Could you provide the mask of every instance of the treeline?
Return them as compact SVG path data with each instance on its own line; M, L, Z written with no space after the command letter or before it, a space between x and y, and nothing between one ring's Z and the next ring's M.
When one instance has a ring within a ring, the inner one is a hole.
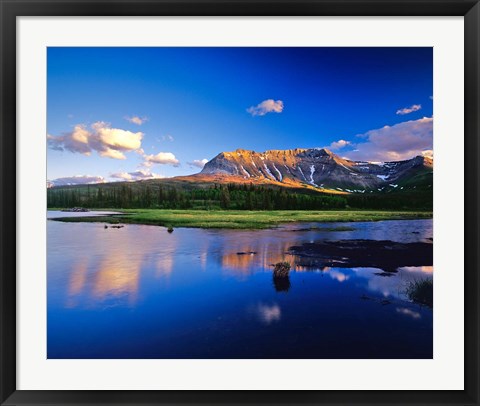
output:
M382 210L400 210L405 209L428 210L433 210L433 195L430 189L429 191L402 192L383 194L375 194L349 195L347 198L348 206L352 208Z
M137 185L123 184L119 186L93 186L49 188L47 192L47 204L49 208L62 207L109 208L146 208L169 209L208 209L257 210L305 210L338 209L345 208L347 204L346 198L337 196L321 194L305 194L288 191L284 189L275 189L249 185L230 184L226 185L215 185L210 188L202 189L184 190L173 187L143 184Z
M293 190L282 188L273 188L244 184L214 185L210 188L186 190L175 187L155 184L132 184L125 183L117 185L90 186L50 188L47 192L47 204L49 208L72 207L99 208L127 208L188 209L204 209L209 210L220 209L243 210L321 210L353 208L358 209L383 209L387 210L404 209L431 209L433 203L432 194L421 192L411 193L347 195L332 195L309 191Z

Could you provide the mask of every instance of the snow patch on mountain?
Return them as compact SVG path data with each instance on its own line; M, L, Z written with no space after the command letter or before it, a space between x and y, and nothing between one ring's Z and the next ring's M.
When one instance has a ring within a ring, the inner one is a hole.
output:
M314 181L313 176L313 175L315 171L315 167L316 166L312 165L310 167L310 183L315 186L317 186Z
M281 183L283 178L281 172L279 171L275 165L276 164L272 164L274 169L275 169L279 176L279 178L278 178Z
M250 178L250 174L247 172L243 166L242 164L241 167L241 168L245 175L249 178Z
M303 177L306 182L307 182L307 180L300 166L298 168Z
M269 176L275 180L277 179L275 177L268 168L265 163L263 165L265 169Z

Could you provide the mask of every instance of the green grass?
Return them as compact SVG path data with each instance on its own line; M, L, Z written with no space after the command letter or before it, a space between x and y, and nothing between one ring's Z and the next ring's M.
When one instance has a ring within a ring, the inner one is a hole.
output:
M433 278L426 278L424 279L418 280L410 282L407 286L405 292L408 298L412 301L416 303L426 305L433 308Z
M240 229L259 229L270 228L283 223L298 222L349 222L386 220L432 218L432 212L424 211L356 211L352 210L336 211L250 211L216 210L212 211L192 210L135 209L127 210L110 210L115 211L121 211L122 215L93 217L67 217L55 219L59 221L70 222L95 222L155 225L170 227L219 228Z

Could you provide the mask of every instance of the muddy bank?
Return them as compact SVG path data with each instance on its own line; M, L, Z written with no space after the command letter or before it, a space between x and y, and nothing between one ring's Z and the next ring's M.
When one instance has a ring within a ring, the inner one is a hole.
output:
M398 267L411 266L429 266L433 265L433 244L420 242L410 243L401 243L388 240L379 241L358 239L359 240L349 240L327 241L312 243L306 243L300 246L293 246L289 249L288 253L296 256L296 264L301 266L321 268L326 267L338 267L342 268L365 267L370 267L379 268L387 272L396 272Z

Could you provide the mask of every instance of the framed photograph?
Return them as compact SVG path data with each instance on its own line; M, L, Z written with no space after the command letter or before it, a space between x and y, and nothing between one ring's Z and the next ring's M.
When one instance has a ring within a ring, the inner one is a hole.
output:
M39 1L26 2L2 1L1 125L2 199L2 277L0 401L2 405L140 404L479 404L478 369L478 262L479 6L477 1L413 1L209 2Z

